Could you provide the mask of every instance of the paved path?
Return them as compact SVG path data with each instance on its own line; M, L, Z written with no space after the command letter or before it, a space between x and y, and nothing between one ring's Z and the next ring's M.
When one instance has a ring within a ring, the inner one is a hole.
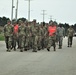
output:
M71 48L67 48L67 38L65 38L63 44L63 49L59 50L57 46L57 50L58 51L54 52L52 47L50 52L49 53L46 49L44 50L39 51L36 53L31 52L33 51L22 52L24 53L19 52L19 50L10 52L6 52L5 43L1 41L0 42L0 75L76 75L76 38L74 38L73 45L73 47Z

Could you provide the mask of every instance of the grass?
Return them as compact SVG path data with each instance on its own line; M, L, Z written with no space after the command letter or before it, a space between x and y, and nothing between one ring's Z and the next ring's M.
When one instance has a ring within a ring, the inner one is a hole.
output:
M4 41L4 34L2 32L0 35L0 41Z

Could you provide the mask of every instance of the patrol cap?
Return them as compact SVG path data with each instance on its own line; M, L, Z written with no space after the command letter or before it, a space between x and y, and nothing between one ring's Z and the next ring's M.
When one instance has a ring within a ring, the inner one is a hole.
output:
M19 20L19 23L23 23L23 21L21 20Z
M7 23L12 21L8 20L7 19Z
M13 21L13 24L17 23L17 21Z
M28 23L28 20L26 20L25 23Z
M36 22L36 19L33 19L33 22Z
M49 25L54 25L53 21L51 21L50 20Z

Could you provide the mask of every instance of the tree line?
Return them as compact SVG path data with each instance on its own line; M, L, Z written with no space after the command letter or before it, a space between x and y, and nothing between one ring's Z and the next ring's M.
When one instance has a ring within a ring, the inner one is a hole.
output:
M0 27L4 27L4 26L7 22L7 20L11 20L10 19L4 16L2 17L0 17ZM62 24L64 23L58 23L61 24L65 29L66 32L67 30L68 29L70 25L68 23ZM20 18L16 20L18 21L17 22L20 20L25 21L26 21L26 18ZM72 25L72 26L76 32L76 24ZM13 20L15 20L14 18Z

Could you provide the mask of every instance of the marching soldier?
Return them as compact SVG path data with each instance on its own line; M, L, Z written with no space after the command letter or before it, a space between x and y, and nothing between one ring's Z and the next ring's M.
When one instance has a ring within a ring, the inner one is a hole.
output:
M65 30L62 26L61 23L57 29L57 32L59 44L59 48L57 49L62 49L63 37L65 37Z
M73 36L75 31L74 30L72 27L73 26L70 26L67 31L68 41L68 47L72 47Z
M25 42L25 38L26 28L24 23L22 22L24 21L21 21L21 25L19 27L18 32L19 40L20 52L23 52Z
M18 34L17 41L18 45L17 49L20 49L20 41L19 36ZM19 28L20 27L22 22L22 20L19 20L18 23Z
M48 41L47 50L50 51L50 47L53 46L55 52L56 50L56 43L55 45L56 39L56 29L57 31L56 25L52 22L51 22L49 27L48 25Z
M11 22L12 21L8 20L6 25L4 27L4 33L6 46L8 52L12 51L11 50L12 40L13 29L13 25L12 27Z
M29 50L30 49L31 39L31 28L30 24L31 26L30 22L27 22L26 26L26 30L25 43L25 51Z
M42 34L42 30L43 32L41 25L42 24L38 25L38 50L41 50L42 46L41 46Z
M36 24L36 20L33 20L31 27L32 38L32 42L33 52L37 52L37 48L38 46L37 47L38 37L38 30L37 32L38 28Z
M18 39L18 29L19 27L16 21L14 21L13 24L13 42L12 40L13 44L14 52L16 49L16 43Z

